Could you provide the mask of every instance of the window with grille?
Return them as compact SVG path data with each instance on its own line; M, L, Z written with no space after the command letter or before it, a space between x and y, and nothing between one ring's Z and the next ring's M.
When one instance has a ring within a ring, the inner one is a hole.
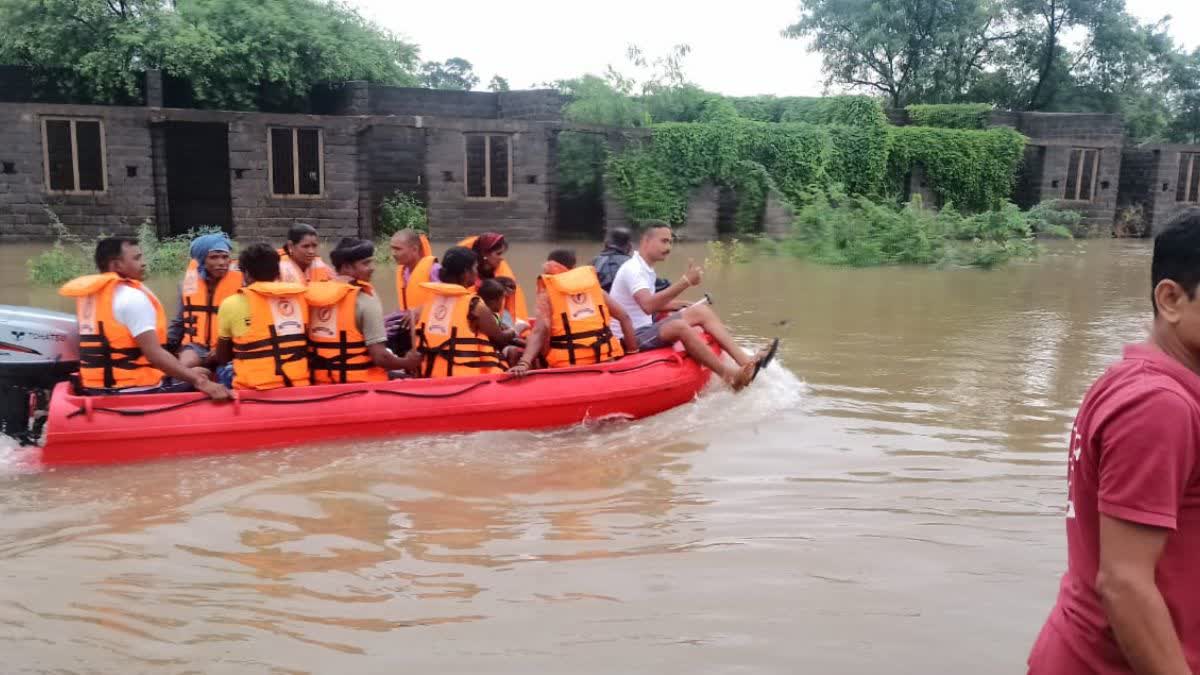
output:
M270 128L268 147L271 191L274 196L314 197L322 195L323 177L323 140L321 129L295 128Z
M1181 153L1181 155L1177 185L1176 202L1190 202L1195 203L1200 202L1200 153Z
M62 118L45 118L43 122L43 144L46 187L52 192L75 193L94 193L107 191L103 124L97 120Z
M1100 149L1073 148L1070 153L1068 172L1065 190L1064 199L1072 201L1090 201L1094 200L1099 166Z
M467 197L473 199L508 199L511 191L511 137L507 135L491 134L469 134L465 136L466 174L465 188Z

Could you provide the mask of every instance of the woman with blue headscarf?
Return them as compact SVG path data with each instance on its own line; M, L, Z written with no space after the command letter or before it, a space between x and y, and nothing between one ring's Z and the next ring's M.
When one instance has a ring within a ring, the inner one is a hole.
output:
M219 306L224 299L236 293L243 285L242 275L231 260L232 243L225 233L220 232L198 236L191 243L189 264L180 288L180 309L168 328L168 344L177 345L179 361L189 367L201 366L212 367L217 335L216 317Z

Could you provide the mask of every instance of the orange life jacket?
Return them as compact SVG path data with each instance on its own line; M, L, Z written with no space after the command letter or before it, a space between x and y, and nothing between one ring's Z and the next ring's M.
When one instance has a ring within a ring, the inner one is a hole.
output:
M314 384L388 381L387 370L374 365L366 347L364 336L356 321L356 303L359 292L374 295L374 288L367 282L348 283L337 280L310 284L305 295L310 311L308 327L311 379Z
M416 331L417 346L424 358L424 377L465 376L498 372L503 369L497 352L486 336L471 329L470 312L476 296L473 291L457 284L435 283L430 282L421 285L430 292L430 299L423 307Z
M405 311L421 306L427 302L429 297L428 291L420 287L423 283L432 281L431 276L433 266L437 259L431 255L421 257L419 262L415 265L406 283L404 276L404 266L397 266L396 273L396 285L400 309Z
M304 299L305 286L279 282L256 282L238 290L248 301L250 325L243 334L233 339L234 388L265 390L281 387L305 386L309 384L308 344L305 328L307 320L307 306Z
M215 319L221 302L235 293L243 284L243 275L232 260L228 273L212 288L199 274L199 264L193 260L189 262L181 288L182 304L183 330L181 345L196 344L212 350L215 347L217 340Z
M550 368L592 364L614 359L624 355L622 347L611 331L609 322L610 314L594 267L582 266L560 274L544 274L539 277L538 284L546 292L551 310L548 347L545 355Z
M515 321L526 321L529 319L526 300L522 287L517 283L515 293L506 297L505 308ZM501 262L499 266L495 271L495 276L512 278L516 282L517 278L506 260ZM470 236L457 243L460 246L472 248L479 236Z
M277 251L280 256L280 282L304 285L317 281L327 281L333 279L335 275L330 267L319 257L314 258L307 270L301 270L298 264L290 258L285 249L281 248Z
M159 343L164 344L167 338L165 311L156 296L139 282L131 279L124 279L113 272L79 277L63 285L59 291L60 295L76 298L77 317L80 343L80 378L82 387L93 389L118 389L154 386L160 384L165 374L151 365L142 353L129 329L117 321L113 312L113 298L118 287L126 285L144 292L156 310L156 330Z

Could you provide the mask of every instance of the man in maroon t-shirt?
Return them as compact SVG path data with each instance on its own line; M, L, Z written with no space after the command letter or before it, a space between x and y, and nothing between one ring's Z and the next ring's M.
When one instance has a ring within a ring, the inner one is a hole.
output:
M1130 674L1187 675L1200 672L1200 295L1200 208L1181 213L1155 240L1152 267L1154 323L1148 343L1126 347L1123 360L1110 367L1093 385L1083 401L1071 433L1067 470L1068 496L1066 519L1068 564L1055 605L1029 656L1030 675Z

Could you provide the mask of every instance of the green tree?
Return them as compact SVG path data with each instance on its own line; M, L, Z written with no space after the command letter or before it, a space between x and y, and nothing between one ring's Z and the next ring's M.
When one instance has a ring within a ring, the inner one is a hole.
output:
M493 92L506 92L510 91L510 86L507 79L496 74L489 82L488 89Z
M146 64L146 47L156 29L160 30L165 18L162 0L0 0L0 62L47 68L60 68L69 71L68 80L58 82L62 89L80 89L104 101L137 92L138 77L134 70Z
M286 106L304 98L316 83L363 79L386 84L416 84L417 48L364 19L348 4L318 0L260 0L250 3L233 0L0 0L0 61L69 70L78 84L103 100L136 91L139 71L158 67L191 83L196 100L204 106L235 108Z
M423 86L433 89L461 90L466 91L473 89L479 82L479 78L474 72L472 63L460 57L454 57L442 62L424 62L421 67L421 82Z
M782 32L788 38L812 37L812 50L822 53L827 86L837 84L876 91L886 96L891 106L898 107L917 102L948 102L956 100L982 72L993 52L1014 36L1005 25L1005 8L993 0L801 0L801 18Z

